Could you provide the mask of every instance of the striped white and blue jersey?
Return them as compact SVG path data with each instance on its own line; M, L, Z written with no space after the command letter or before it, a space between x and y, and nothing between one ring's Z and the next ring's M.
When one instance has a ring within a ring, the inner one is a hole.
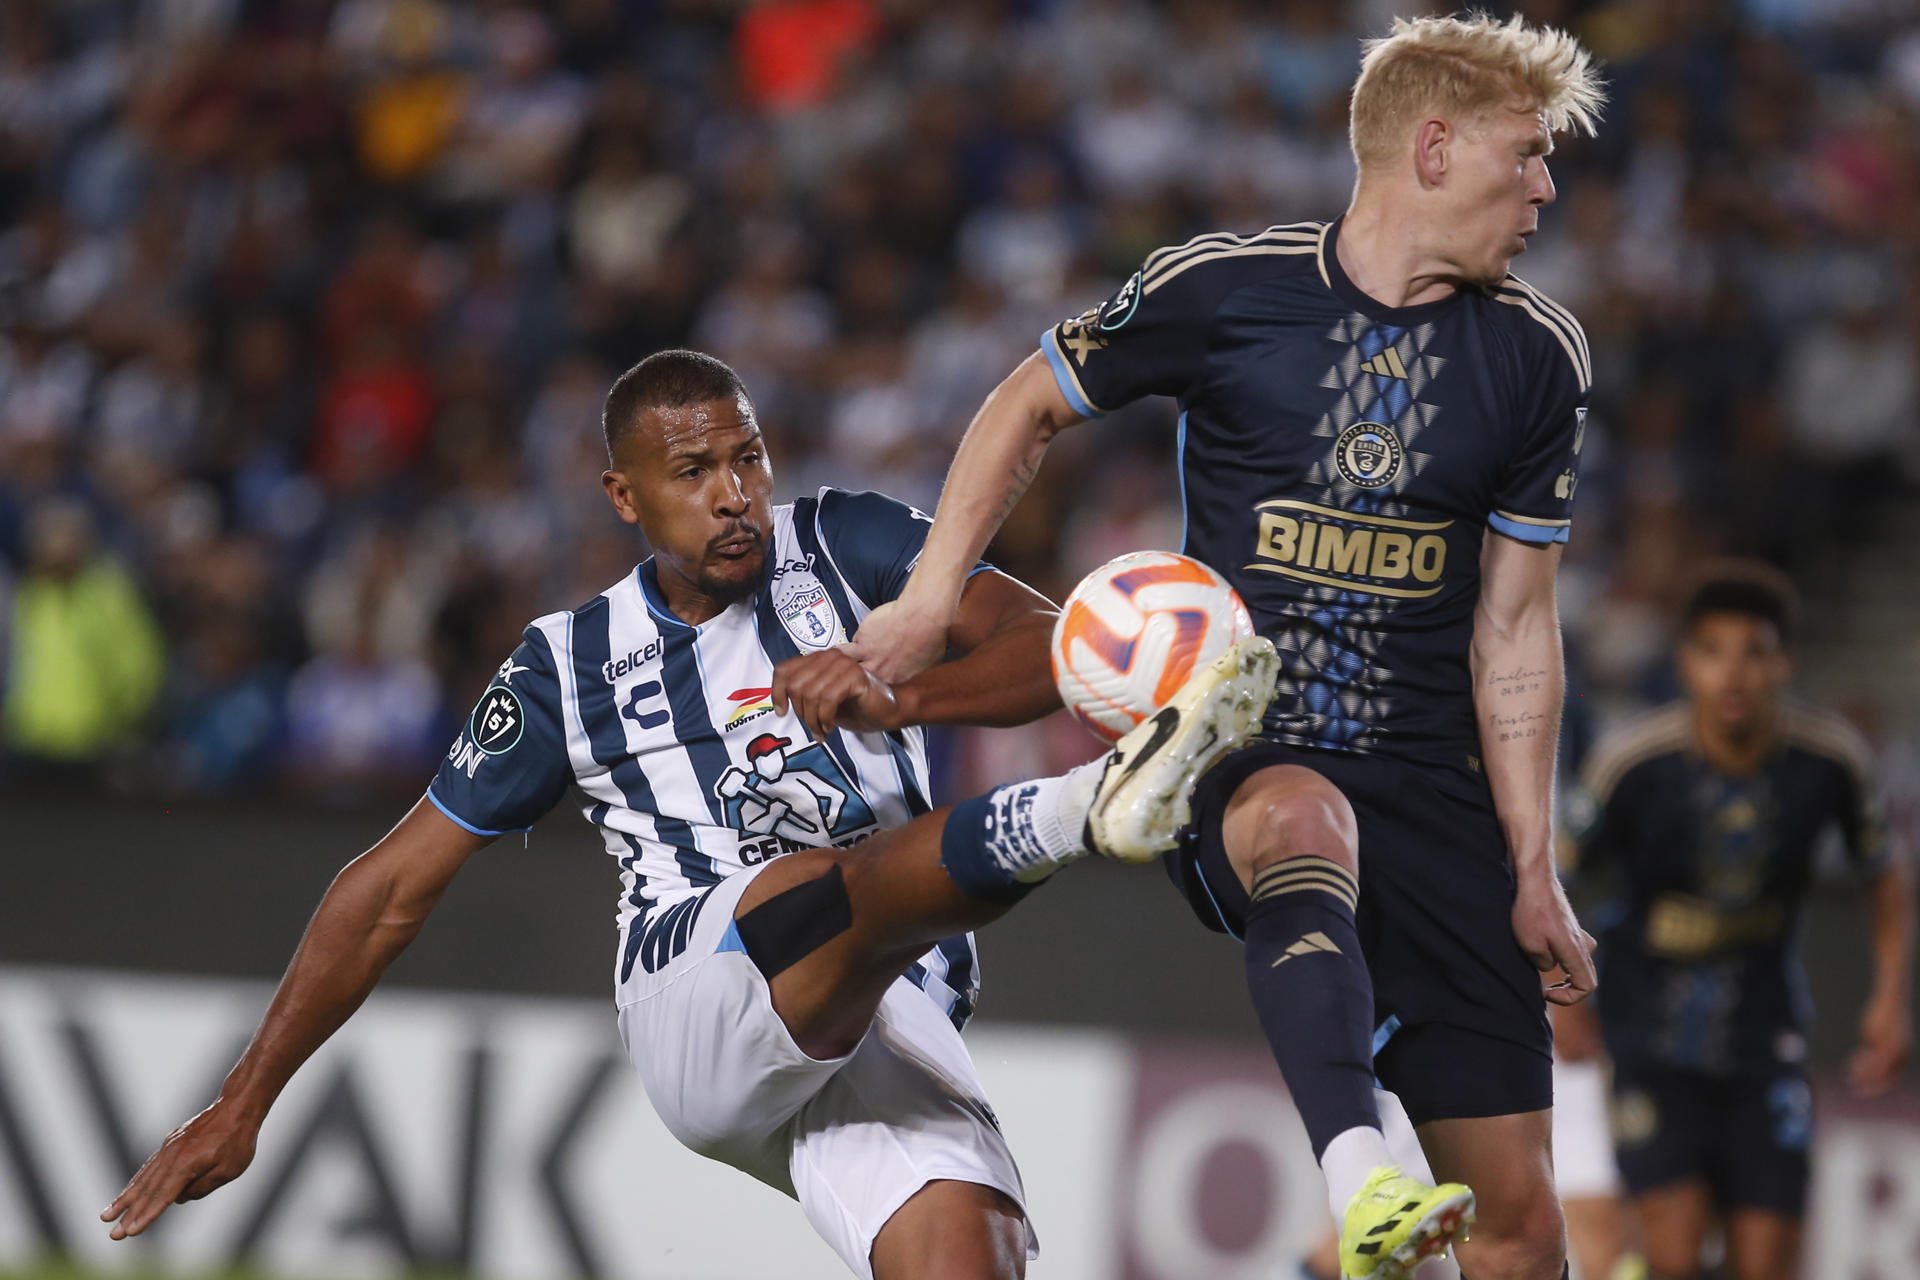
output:
M916 563L931 523L925 515L882 495L823 488L817 496L775 508L764 583L757 593L697 627L676 619L663 600L652 559L585 605L537 619L490 683L429 787L428 797L448 818L478 835L528 829L574 786L621 869L617 981L661 967L685 946L704 887L801 847L849 846L931 809L923 730L857 734L843 728L816 742L796 715L776 713L770 700L773 669L780 661L845 642L874 607L897 596ZM979 968L971 934L940 942L908 974L961 1026L978 1000Z

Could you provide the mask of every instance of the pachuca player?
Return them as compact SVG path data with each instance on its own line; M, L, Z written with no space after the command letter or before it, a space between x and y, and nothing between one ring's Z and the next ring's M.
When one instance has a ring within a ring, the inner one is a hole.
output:
M1009 1280L1034 1246L1019 1176L959 1035L978 990L970 929L994 920L1058 867L1094 851L1136 862L1172 838L1197 773L1254 732L1271 693L1275 652L1264 639L1244 643L1196 675L1161 712L1092 764L929 813L923 722L1022 723L1059 706L1046 654L1055 610L1040 596L984 565L972 565L945 638L962 656L889 686L834 646L905 583L929 525L909 508L878 495L833 491L775 508L771 469L750 401L731 368L693 351L651 356L620 378L606 401L607 492L622 518L642 528L656 554L584 607L538 619L494 678L425 796L388 836L342 871L322 901L254 1039L212 1106L171 1135L104 1214L115 1238L141 1233L171 1202L202 1197L244 1171L268 1109L298 1066L348 1017L415 933L461 864L502 833L528 827L575 787L623 872L616 984L620 1035L665 1125L685 1144L790 1194L854 1274L889 1280Z
M1799 1274L1799 1230L1807 1192L1811 1112L1805 1064L1808 1011L1795 940L1822 838L1837 830L1851 861L1871 875L1873 988L1862 1018L1851 1082L1863 1094L1882 1092L1895 1081L1908 1053L1913 890L1904 851L1890 850L1868 747L1840 717L1786 700L1793 596L1783 578L1763 566L1735 564L1702 581L1685 607L1677 662L1687 697L1624 726L1596 747L1583 771L1584 813L1577 874L1615 888L1599 923L1604 984L1598 1002L1603 1040L1613 1062L1613 1117L1618 1166L1637 1209L1654 1280L1690 1280L1699 1275L1702 1240L1716 1215L1724 1221L1730 1280L1789 1280Z
M1563 671L1553 583L1573 499L1590 374L1587 341L1570 314L1507 273L1555 192L1544 161L1558 130L1593 127L1602 96L1587 54L1565 33L1479 17L1397 21L1390 36L1368 42L1352 98L1351 135L1360 175L1345 217L1248 235L1212 234L1155 253L1109 301L1057 327L981 408L953 463L923 558L899 601L868 618L852 647L881 679L901 679L936 658L968 569L1030 480L1054 432L1149 394L1177 399L1187 551L1228 576L1284 663L1262 740L1202 782L1192 836L1172 860L1175 875L1206 923L1243 936L1250 994L1325 1171L1349 1275L1401 1274L1413 1253L1443 1245L1472 1201L1464 1186L1429 1188L1392 1175L1372 1096L1375 1074L1406 1103L1437 1175L1473 1184L1481 1216L1460 1263L1473 1280L1553 1280L1563 1274L1564 1235L1548 1157L1552 1071L1540 973L1562 977L1547 999L1576 1002L1593 987L1590 947L1554 877L1551 796Z

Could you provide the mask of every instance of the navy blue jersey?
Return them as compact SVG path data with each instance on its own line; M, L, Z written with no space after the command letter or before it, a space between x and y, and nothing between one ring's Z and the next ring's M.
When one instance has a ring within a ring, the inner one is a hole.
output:
M1589 758L1574 809L1580 826L1578 875L1611 886L1612 900L1594 915L1602 980L1597 997L1606 1041L1616 1059L1717 1073L1764 1072L1802 1056L1808 1011L1794 945L1820 842L1836 832L1854 862L1871 867L1886 853L1885 828L1868 748L1854 731L1834 715L1796 708L1786 715L1780 745L1751 777L1727 777L1708 763L1694 745L1689 709L1683 703L1647 715L1604 740Z
M925 515L880 494L822 489L818 496L774 509L764 580L758 592L696 627L680 621L665 605L651 559L584 606L537 619L495 676L444 760L427 796L450 820L479 835L527 829L577 785L584 812L621 866L617 982L664 964L686 943L693 895L729 876L796 849L850 845L931 810L923 730L860 734L844 728L815 741L797 715L777 713L770 700L773 668L783 660L844 642L873 608L898 596L920 554L930 522ZM960 1024L974 1008L979 971L970 935L942 942L911 969L911 976Z
M1569 314L1513 277L1492 289L1463 288L1441 300L1403 309L1381 306L1348 281L1337 262L1338 221L1276 228L1255 236L1210 235L1154 253L1113 298L1046 333L1042 344L1063 393L1075 410L1090 417L1155 393L1178 400L1180 477L1186 518L1184 550L1226 575L1285 658L1265 730L1282 743L1348 752L1376 752L1442 767L1462 785L1484 797L1468 657L1485 530L1541 545L1567 539L1590 374L1585 336Z

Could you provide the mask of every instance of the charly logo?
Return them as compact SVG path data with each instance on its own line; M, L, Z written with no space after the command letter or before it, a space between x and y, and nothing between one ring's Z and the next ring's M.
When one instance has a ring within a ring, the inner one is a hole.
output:
M501 755L516 746L524 730L524 714L519 699L512 689L503 686L490 689L475 709L470 720L469 731L475 745L486 755Z
M1400 471L1403 455L1402 444L1391 427L1375 422L1358 422L1347 428L1337 439L1334 452L1336 467L1340 475L1350 483L1360 488L1373 489L1390 484Z

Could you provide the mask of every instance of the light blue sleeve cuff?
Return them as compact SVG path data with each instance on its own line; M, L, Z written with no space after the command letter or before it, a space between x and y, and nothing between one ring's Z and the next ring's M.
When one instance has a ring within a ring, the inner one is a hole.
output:
M1523 541L1540 545L1568 542L1570 535L1570 525L1547 526L1522 523L1495 512L1487 516L1488 526L1505 535Z
M1050 329L1042 335L1041 347L1052 369L1057 385L1071 408L1085 418L1105 417L1104 412L1094 407L1081 392L1064 354L1060 351L1054 330Z
M427 797L436 808L451 821L471 834L483 837L495 837L509 833L509 830L489 830L478 827L468 822L455 813L435 795L430 786L426 793ZM509 829L525 832L531 828Z

